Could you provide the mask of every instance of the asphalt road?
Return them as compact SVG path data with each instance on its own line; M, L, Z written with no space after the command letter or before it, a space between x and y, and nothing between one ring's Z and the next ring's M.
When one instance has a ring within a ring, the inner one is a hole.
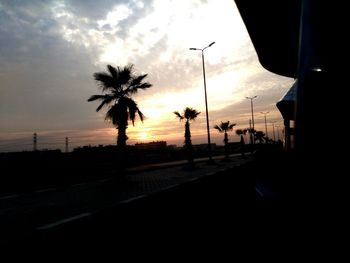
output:
M222 157L215 157L217 164L211 165L206 163L207 158L197 159L195 168L190 168L185 165L187 161L148 165L131 169L126 179L122 180L112 177L97 181L81 183L63 187L42 189L35 192L4 196L0 197L0 244L15 244L23 242L45 242L49 240L56 240L63 235L77 238L80 242L86 238L86 228L91 233L102 235L102 233L120 233L124 228L120 226L139 225L142 217L142 225L147 223L154 226L155 215L162 211L163 223L182 215L198 218L212 209L217 213L227 213L227 208L220 211L218 209L227 205L231 197L232 187L226 179L235 180L240 177L230 172L227 178L228 171L233 171L251 160L250 158L241 159L236 156L232 156L230 161L222 161ZM226 180L212 180L213 176L218 178L224 174ZM145 228L136 228L140 231ZM135 218L139 219L136 223Z

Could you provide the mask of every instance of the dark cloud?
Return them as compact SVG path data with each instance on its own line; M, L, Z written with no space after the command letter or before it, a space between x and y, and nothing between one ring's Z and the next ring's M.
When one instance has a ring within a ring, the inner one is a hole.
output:
M127 2L127 6L132 10L132 13L125 19L121 21L118 25L119 29L117 35L118 37L123 39L127 37L130 29L133 26L138 23L139 19L154 11L153 0L146 0L148 1L144 1L144 5L145 6L141 7L134 3L136 2L134 1L125 1ZM144 32L145 34L148 32Z
M93 86L92 75L95 70L94 62L97 57L97 51L92 48L88 49L83 46L75 45L63 39L59 29L59 22L53 18L49 4L51 2L35 1L6 1L1 4L0 29L0 73L1 83L0 90L1 94L0 99L0 131L32 130L36 129L59 128L77 126L80 121L91 114L95 114L92 106L85 101L93 90L88 88Z
M76 15L96 20L100 19L104 19L106 14L110 11L111 11L114 6L118 4L126 4L130 1L124 0L126 1L118 0L97 0L99 1L93 0L65 0L64 3L68 10Z

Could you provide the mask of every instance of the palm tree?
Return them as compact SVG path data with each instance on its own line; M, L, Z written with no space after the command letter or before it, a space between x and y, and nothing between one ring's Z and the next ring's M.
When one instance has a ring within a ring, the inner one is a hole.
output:
M255 140L258 140L260 145L263 143L265 137L265 133L261 131L256 131L255 134Z
M107 72L100 72L94 73L94 78L97 82L98 87L106 94L100 95L92 95L88 100L88 102L98 100L102 102L96 109L97 112L105 106L110 106L106 114L105 119L111 121L118 131L117 145L121 147L126 146L126 141L128 138L126 135L126 131L129 119L133 125L137 114L142 122L144 120L144 116L138 107L136 102L130 97L135 94L140 90L143 90L151 87L152 85L144 80L147 76L147 74L139 75L134 75L133 64L128 65L123 67L114 67L110 65L107 65Z
M254 151L254 140L253 138L255 131L256 133L255 129L251 128L247 128L247 130L250 136L250 141L251 155L253 155Z
M200 113L196 110L192 108L188 107L186 107L182 115L177 111L174 112L174 113L180 120L186 119L185 128L185 135L184 133L185 140L184 145L185 143L185 148L187 152L188 156L188 162L191 164L193 164L193 156L192 152L193 152L191 140L190 125L190 121L195 120Z
M232 131L234 126L236 125L235 123L231 125L229 121L225 122L221 122L221 124L220 125L216 125L213 127L219 131L224 133L224 141L223 139L225 146L225 157L227 160L229 155L228 142L228 136L227 132Z
M248 130L246 129L237 129L236 132L236 134L240 136L241 151L241 155L244 156L245 154L245 143L243 135L244 136L245 136Z

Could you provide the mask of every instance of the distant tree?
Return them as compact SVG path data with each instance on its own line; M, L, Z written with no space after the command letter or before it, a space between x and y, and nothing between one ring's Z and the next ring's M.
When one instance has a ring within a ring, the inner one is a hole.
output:
M241 155L244 156L245 154L245 142L244 137L246 134L248 130L246 129L237 129L236 132L236 134L240 136L241 151Z
M261 144L262 144L264 140L265 136L265 133L261 131L256 131L255 134L255 140L258 140L260 145Z
M136 102L130 97L135 94L140 90L143 90L151 87L152 85L144 80L147 76L147 74L139 75L134 75L134 68L133 64L129 64L129 65L122 67L117 66L116 68L110 65L107 65L107 72L100 72L94 73L94 78L97 82L99 88L106 94L102 95L92 95L88 100L89 102L97 100L101 101L101 103L96 110L97 112L105 106L110 106L105 117L106 120L110 120L117 129L118 130L117 145L121 147L126 146L126 142L128 138L126 134L126 130L128 126L129 119L133 125L137 114L142 122L144 120L144 116L138 107Z
M229 121L226 122L221 122L221 124L220 125L216 125L213 127L219 131L219 132L224 133L224 140L223 140L225 147L225 158L228 159L229 157L229 152L228 137L228 133L226 132L232 131L234 126L236 125L235 123L231 125Z
M253 139L254 136L255 131L256 133L255 129L251 128L247 128L248 134L249 132L250 142L251 153L253 156L254 148L254 137Z
M193 164L193 149L191 140L190 125L190 121L194 121L200 113L196 110L192 108L188 107L186 107L182 115L177 111L174 112L174 114L178 117L180 121L184 119L186 119L185 128L185 135L184 133L185 140L184 144L188 155L188 162L191 164Z

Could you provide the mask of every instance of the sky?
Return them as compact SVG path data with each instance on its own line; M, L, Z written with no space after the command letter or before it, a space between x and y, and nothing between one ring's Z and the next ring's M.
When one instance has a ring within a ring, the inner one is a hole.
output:
M270 113L266 114L268 134L272 138L273 122L276 138L282 131L282 118L275 105L293 84L294 80L271 73L261 66L244 24L233 0L46 0L0 0L0 152L33 149L33 133L37 134L37 149L64 148L65 137L68 137L70 149L84 145L115 144L117 131L113 126L104 120L105 110L95 112L99 102L86 102L92 94L102 94L92 76L96 72L106 71L106 65L123 66L130 63L134 64L136 74L148 74L147 79L153 86L149 89L140 92L133 97L146 118L143 122L137 121L127 129L128 144L165 140L169 144L184 145L184 122L180 122L173 113L191 106L202 113L191 123L192 143L198 144L207 142L204 89L201 52L190 48L203 48L215 41L214 45L204 50L207 95L211 141L222 145L223 135L212 127L223 122L237 123L234 129L247 128L251 117L250 100L245 97L258 96L253 102L255 129L265 131L264 111ZM228 136L231 142L240 140L234 131Z

